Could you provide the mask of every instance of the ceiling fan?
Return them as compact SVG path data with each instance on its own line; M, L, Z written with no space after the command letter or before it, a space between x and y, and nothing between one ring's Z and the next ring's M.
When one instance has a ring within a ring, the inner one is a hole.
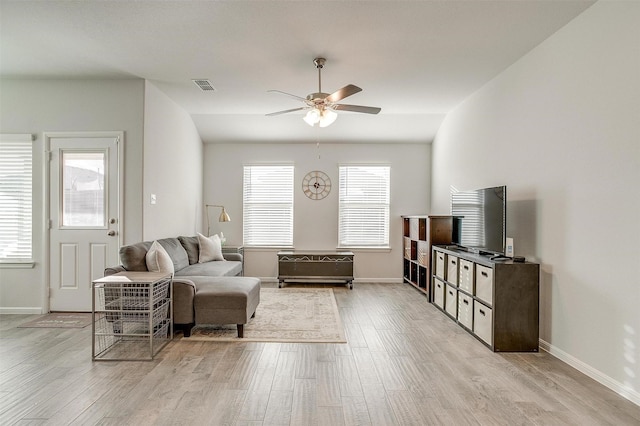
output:
M326 58L315 58L314 63L318 71L318 92L310 94L305 98L278 90L271 90L267 91L286 95L303 102L305 106L277 112L266 114L268 116L274 116L292 112L306 110L307 112L303 119L311 126L318 124L321 127L326 127L334 122L337 117L336 110L348 111L371 114L378 114L382 108L365 106L343 104L337 103L347 97L362 91L362 89L352 84L347 85L331 94L322 92L321 81L321 71L326 62Z

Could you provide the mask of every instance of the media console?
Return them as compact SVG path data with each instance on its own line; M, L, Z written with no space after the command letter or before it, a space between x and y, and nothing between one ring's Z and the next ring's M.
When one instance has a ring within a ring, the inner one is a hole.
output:
M433 246L432 253L433 272L431 276L433 291L433 304L461 326L495 352L537 352L539 345L539 264L527 262L515 262L511 260L499 260L473 253L449 246Z

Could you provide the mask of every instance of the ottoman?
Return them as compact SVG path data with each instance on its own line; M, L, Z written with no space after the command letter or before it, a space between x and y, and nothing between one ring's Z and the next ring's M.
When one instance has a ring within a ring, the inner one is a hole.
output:
M237 324L238 337L243 338L244 325L253 317L260 300L260 293L261 279L253 277L213 277L198 276L189 278L197 286L194 298L195 324L199 325L204 324ZM184 334L187 338L191 332L184 330Z

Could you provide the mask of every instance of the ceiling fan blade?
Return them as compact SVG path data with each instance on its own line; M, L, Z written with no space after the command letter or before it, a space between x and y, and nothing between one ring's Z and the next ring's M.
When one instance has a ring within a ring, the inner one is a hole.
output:
M266 116L274 116L288 113L303 110L307 108L305 107L301 107L297 108L286 110L276 112L272 113L266 114Z
M333 109L337 110L348 111L371 114L378 114L381 110L381 108L375 107L364 106L354 105L338 104L333 106Z
M268 90L268 92L272 92L282 94L293 98L304 102L306 101L306 98L305 98L292 94L278 90Z
M363 90L355 85L350 84L331 94L331 95L327 96L326 101L333 103L337 102L345 98Z

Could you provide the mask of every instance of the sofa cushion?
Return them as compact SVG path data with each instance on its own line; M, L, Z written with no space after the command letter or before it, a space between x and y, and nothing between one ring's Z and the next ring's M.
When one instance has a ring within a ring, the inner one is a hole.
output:
M127 271L148 271L145 256L152 244L151 240L134 244L121 247L119 251L121 262L124 267Z
M199 263L188 266L176 272L176 276L181 276L185 277L192 276L234 276L239 275L242 271L242 262L238 261L211 261L213 262Z
M194 302L196 324L246 324L251 316L255 312L260 300L260 291L261 283L260 279L251 277L216 278L206 277L191 277L196 286L196 291Z
M188 257L186 252L178 238L166 238L164 239L159 239L158 241L164 248L173 261L175 271L180 270L189 265Z
M174 273L174 264L171 258L163 246L156 241L155 240L152 244L145 257L147 265L147 269L151 272L161 272Z
M121 247L119 251L121 262L124 267L127 271L148 271L146 260L146 255L152 244L151 240ZM189 260L185 249L177 238L167 238L157 240L163 247L172 259L174 266L174 270L177 271L189 265Z
M197 236L199 244L199 263L204 263L212 261L223 261L225 260L222 254L221 242L219 236L216 234L210 237L207 237L199 233L198 232Z
M186 236L179 236L178 239L185 250L188 257L188 261L189 265L197 264L199 259L199 247L198 240L197 236L188 237Z

